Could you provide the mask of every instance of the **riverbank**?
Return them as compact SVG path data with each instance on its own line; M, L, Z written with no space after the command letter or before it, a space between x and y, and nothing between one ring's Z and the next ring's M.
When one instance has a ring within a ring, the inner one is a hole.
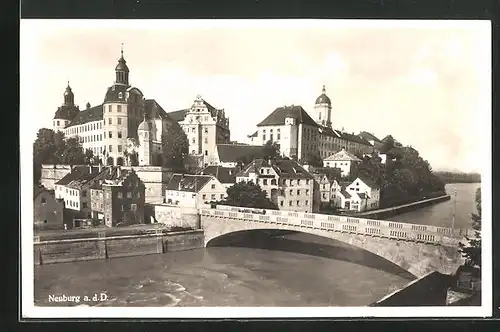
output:
M34 264L39 265L69 262L106 259L118 257L124 257L157 254L174 251L181 251L202 248L204 244L204 230L187 230L174 232L160 227L138 227L128 229L82 230L71 232L54 232L37 234L34 239Z
M344 215L355 217L360 217L372 219L383 219L407 212L419 209L428 206L440 203L451 199L451 195L444 195L437 197L423 200L398 206L375 210L361 212L347 213Z

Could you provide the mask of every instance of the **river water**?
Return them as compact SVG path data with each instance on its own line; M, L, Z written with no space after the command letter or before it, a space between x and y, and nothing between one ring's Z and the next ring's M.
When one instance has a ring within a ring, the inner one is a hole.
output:
M83 304L74 302L58 303L49 301L49 296L90 296L94 294L105 293L109 299L105 301L85 304L100 306L365 306L408 283L413 277L395 265L370 253L336 241L301 233L270 232L256 231L220 238L215 247L147 256L35 266L35 304L43 306L63 305L70 306ZM390 218L397 221L452 227L453 200ZM475 191L479 184L458 184L447 186L447 190L457 189L455 216L455 227L470 228L470 213L475 212L474 197Z

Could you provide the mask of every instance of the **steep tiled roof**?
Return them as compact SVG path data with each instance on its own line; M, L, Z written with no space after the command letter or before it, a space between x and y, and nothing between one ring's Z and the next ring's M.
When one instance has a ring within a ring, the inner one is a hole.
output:
M272 167L277 174L280 178L303 179L314 179L314 177L301 166L296 162L292 160L285 160L267 161L263 159L256 159L246 167L239 172L236 176L239 177L248 177L249 173L254 172L258 173L261 167Z
M54 194L54 192L53 190L49 190L43 186L39 185L35 185L33 188L33 198L35 198L43 192L49 192L50 194Z
M322 135L334 137L341 138L341 137L340 133L336 131L329 127L325 126L321 126L318 128L318 132Z
M347 151L343 149L342 150L324 159L324 161L361 161L361 160L352 154Z
M86 166L80 165L82 166L76 166L72 168L74 169L55 184L58 185L63 185L72 188L78 189L89 182L96 179L100 178L104 176L106 172L106 168L103 168L100 173L97 166L93 166L91 173L89 167L90 166Z
M360 174L359 173L358 178L362 181L368 186L373 189L374 188L379 188L379 186L374 179L372 179L366 175L362 174Z
M202 175L194 175L174 174L167 185L166 190L179 191L193 192L197 192L203 188L212 178L212 176Z
M347 199L351 198L351 195L344 189L342 189L341 192L342 195Z
M319 126L308 114L301 106L284 106L276 109L267 117L256 126L260 126L285 125L285 118L290 117L295 118L298 124L300 123L309 125L319 127Z
M156 114L162 119L167 119L171 118L167 112L162 108L156 100L152 99L146 99L145 102L145 111L148 117L151 119L154 114Z
M257 158L259 157L263 157L264 151L264 146L259 146L239 144L217 144L217 151L220 162L235 162L239 159L243 157L253 157Z
M372 146L370 142L369 142L365 139L353 134L344 132L340 132L341 135L343 139L349 141L354 142L365 145L370 146Z
M61 105L63 106L58 107L57 111L55 112L54 119L72 120L79 112L79 109L75 106Z
M258 135L258 131L256 131L252 134L247 136L250 138L253 137L257 137Z
M111 102L125 102L126 98L126 94L127 90L131 87L119 84L116 84L110 87L109 87L105 95L104 102L104 103ZM122 98L119 98L119 93L121 93Z
M220 182L224 184L228 184L235 183L236 181L236 174L238 173L238 169L219 166L208 166L201 171L201 175L211 175L217 178Z
M102 105L98 105L82 111L78 112L76 116L70 123L67 127L84 124L89 122L98 121L103 119L103 109Z
M190 109L185 109L181 110L170 112L168 114L169 117L178 122L183 121L185 117L189 110Z
M359 135L366 140L372 140L376 142L381 143L382 141L376 137L376 136L369 132L363 131L359 133Z

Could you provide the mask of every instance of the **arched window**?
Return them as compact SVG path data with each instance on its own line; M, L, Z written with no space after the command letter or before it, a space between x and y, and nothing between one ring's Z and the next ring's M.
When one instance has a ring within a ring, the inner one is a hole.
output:
M108 157L107 160L107 165L112 166L114 163L114 161L113 157Z
M124 159L122 157L118 157L117 160L117 166L123 166L124 164Z

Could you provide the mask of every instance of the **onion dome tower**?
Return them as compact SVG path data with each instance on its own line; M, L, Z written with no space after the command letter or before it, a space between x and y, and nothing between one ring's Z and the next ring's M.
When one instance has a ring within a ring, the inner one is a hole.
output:
M323 86L321 95L317 97L314 108L315 110L314 114L315 120L319 125L325 126L330 128L332 124L331 121L331 102L330 98L326 94L326 89L324 84Z

